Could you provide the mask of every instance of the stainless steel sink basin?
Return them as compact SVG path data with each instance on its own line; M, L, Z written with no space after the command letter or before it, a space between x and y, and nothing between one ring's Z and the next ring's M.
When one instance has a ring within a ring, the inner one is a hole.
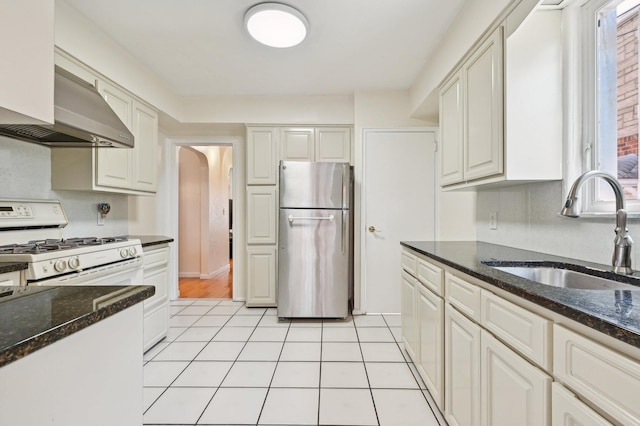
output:
M544 266L493 266L494 268L532 281L551 286L575 289L592 290L640 290L640 286L620 282L571 270Z

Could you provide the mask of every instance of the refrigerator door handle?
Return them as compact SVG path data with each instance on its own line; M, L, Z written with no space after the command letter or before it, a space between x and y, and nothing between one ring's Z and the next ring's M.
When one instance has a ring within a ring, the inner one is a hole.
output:
M334 215L325 216L317 217L310 217L296 216L290 215L287 217L290 224L291 224L296 220L326 220L333 221L334 219Z
M347 232L347 211L343 209L342 214L342 222L341 243L341 253L345 255L346 249L346 244L347 240L346 236Z

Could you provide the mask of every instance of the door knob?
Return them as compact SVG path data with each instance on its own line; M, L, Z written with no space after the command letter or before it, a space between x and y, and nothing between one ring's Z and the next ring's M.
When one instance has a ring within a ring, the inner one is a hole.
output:
M368 231L372 233L376 231L376 228L373 226L369 226Z

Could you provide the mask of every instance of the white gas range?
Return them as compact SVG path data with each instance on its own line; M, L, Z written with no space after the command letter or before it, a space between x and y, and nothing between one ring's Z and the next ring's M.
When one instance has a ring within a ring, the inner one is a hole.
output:
M117 285L141 284L143 280L142 270L143 250L139 240L122 237L93 237L64 239L62 229L69 223L60 201L54 200L0 200L0 262L27 262L29 267L21 273L21 285Z

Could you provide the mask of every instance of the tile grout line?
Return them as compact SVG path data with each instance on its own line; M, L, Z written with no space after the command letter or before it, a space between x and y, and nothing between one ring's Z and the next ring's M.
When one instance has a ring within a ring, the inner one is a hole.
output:
M142 413L143 417L153 406L160 398L161 396L165 394L168 389L169 389L170 385L164 387L164 389ZM150 363L151 361L170 346L173 341L164 348L159 352L152 357L147 363L143 364L143 366ZM190 364L189 362L180 372L176 377L171 383L173 383L186 369ZM184 307L181 311L185 308L193 305L196 301L192 301L190 305L184 305ZM145 387L143 382L143 393ZM187 331L184 329L183 333ZM188 330L191 327L187 327ZM173 315L174 317L177 313ZM143 422L144 425L144 419Z
M287 329L287 333L286 331L284 339L282 342L282 346L280 352L276 361L276 365L267 389L258 417L256 421L256 426L258 425L268 398L276 371L277 371L279 362L283 352L285 344L292 324L290 320Z
M244 343L238 354L225 375L220 382L215 391L207 403L198 417L194 425L197 425L203 415L222 386L222 385L229 374L238 361L238 359L245 348L249 342L249 340L260 322L264 317L266 313L266 308L265 310L256 324L253 330L244 342ZM193 362L202 351L208 344L212 342L216 335L228 324L231 319L237 315L238 311L242 309L242 307L246 307L246 304L244 304L238 309L234 313L220 329L194 358L191 362Z
M322 386L321 388L322 372L322 357L324 342L324 319L321 323L320 344L319 370L318 383L318 398L317 421L318 426L320 423L321 398Z
M354 327L358 343L358 346L362 360L362 364L365 371L365 376L366 376L370 394L376 418L377 425L380 425L380 421L376 404L373 393L373 389L371 387L369 376L364 357L364 353L363 353L359 335L358 332L358 328L356 324L355 317L354 320Z
M211 338L210 340L206 342L206 343L200 351L196 354L194 356L180 372L171 382L164 390L154 401L143 413L143 416L149 411L162 395L167 392L167 391L175 382L186 370L195 360L197 357L204 349L208 344L212 342L215 337L220 331L229 321L234 315L235 317L235 312L234 314L229 317L229 318L219 329ZM151 362L161 353L168 348L171 344L176 342L175 338L173 341L169 343L170 344L152 358L149 362ZM182 333L177 336L176 337L176 338L180 336L193 327L193 324L185 329ZM207 313L211 311L211 310L219 305L221 301L217 301L219 302L217 303L210 308L207 312ZM193 306L194 300L190 305L186 305L185 307L188 307ZM211 399L213 399L213 396L217 393L218 387L214 393ZM206 316L206 312L205 314L200 315L201 318ZM175 360L175 362L182 362L179 360ZM202 414L202 412L198 419L199 420ZM211 400L210 400L207 406L207 408L209 404ZM226 374L223 379L226 378ZM241 349L240 353L243 350Z

